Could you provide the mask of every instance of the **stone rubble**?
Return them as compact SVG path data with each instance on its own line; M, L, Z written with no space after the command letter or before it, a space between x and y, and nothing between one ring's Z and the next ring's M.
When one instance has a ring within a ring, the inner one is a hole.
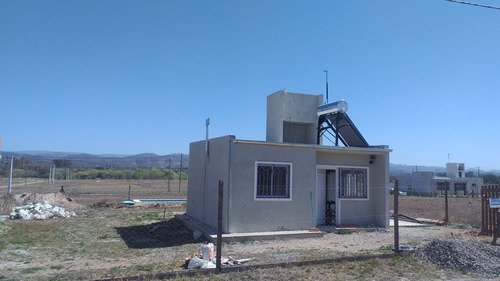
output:
M494 278L499 277L500 271L500 246L492 245L491 243L458 237L451 238L441 238L433 240L420 251L415 254L416 258L435 264L439 266L476 274L488 278Z
M65 217L63 218L75 217L77 216L75 212L66 210L61 207L53 206L46 202L41 203L29 203L23 206L15 207L10 214L10 219L33 220L43 220L56 217Z

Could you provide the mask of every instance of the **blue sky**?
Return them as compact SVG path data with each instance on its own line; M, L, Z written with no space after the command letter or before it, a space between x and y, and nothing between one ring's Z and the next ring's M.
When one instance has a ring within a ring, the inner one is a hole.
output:
M371 145L386 144L392 147L391 162L399 164L444 166L450 153L450 162L466 162L466 168L480 167L484 169L500 168L500 126L500 11L436 0L270 1L176 1L3 1L0 5L0 133L3 151L41 150L108 154L132 154L150 152L159 154L188 153L190 142L205 139L205 118L211 118L210 133L212 137L231 134L240 139L265 140L266 96L285 87L290 92L325 94L325 69L329 70L329 100L345 99L349 105L348 114ZM500 6L500 1L485 0L477 3Z

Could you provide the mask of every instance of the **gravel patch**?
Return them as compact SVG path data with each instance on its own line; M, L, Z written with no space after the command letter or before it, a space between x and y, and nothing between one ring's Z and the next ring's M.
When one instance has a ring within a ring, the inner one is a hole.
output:
M470 272L488 278L495 278L500 276L500 247L492 245L483 241L468 239L460 237L455 237L451 238L439 238L432 241L414 255L420 259L443 267L460 270L466 272Z

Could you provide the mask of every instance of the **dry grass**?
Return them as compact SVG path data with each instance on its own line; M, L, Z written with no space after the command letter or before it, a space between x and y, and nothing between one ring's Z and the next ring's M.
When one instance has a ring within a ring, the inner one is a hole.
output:
M41 221L7 221L0 224L0 280L67 280L90 279L183 271L184 259L195 252L202 241L194 241L191 233L174 220L172 216L185 212L185 204L167 204L152 206L148 208L113 208L120 202L127 199L129 186L131 187L131 198L186 198L187 182L183 181L179 192L179 181L171 181L169 193L166 181L157 181L145 188L134 181L106 180L89 181L61 181L51 186L41 182L19 182L12 188L16 194L45 193L58 192L62 184L67 195L88 208L78 211L78 218ZM183 278L186 280L400 280L467 279L473 278L454 271L441 270L432 265L419 262L410 258L374 258L383 254L390 254L392 249L392 233L356 233L345 235L330 234L321 239L295 239L291 240L224 244L223 255L231 255L236 258L254 257L250 264L327 259L335 259L343 256L370 255L374 257L355 261L343 261L307 266L248 270L243 272ZM400 212L409 216L442 219L444 215L444 198L400 197ZM480 217L479 199L450 198L450 221L455 222L477 224ZM450 230L435 227L422 234L416 229L401 230L403 243L420 246L434 237L449 235ZM6 186L0 186L0 193L4 192ZM462 230L451 230L456 234Z

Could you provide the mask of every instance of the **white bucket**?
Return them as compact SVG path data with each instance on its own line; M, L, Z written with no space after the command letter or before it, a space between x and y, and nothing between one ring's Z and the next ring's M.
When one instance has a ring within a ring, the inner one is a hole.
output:
M202 244L199 249L199 252L202 256L204 260L212 261L214 257L213 250L214 250L214 246L213 243L210 243L206 244Z

